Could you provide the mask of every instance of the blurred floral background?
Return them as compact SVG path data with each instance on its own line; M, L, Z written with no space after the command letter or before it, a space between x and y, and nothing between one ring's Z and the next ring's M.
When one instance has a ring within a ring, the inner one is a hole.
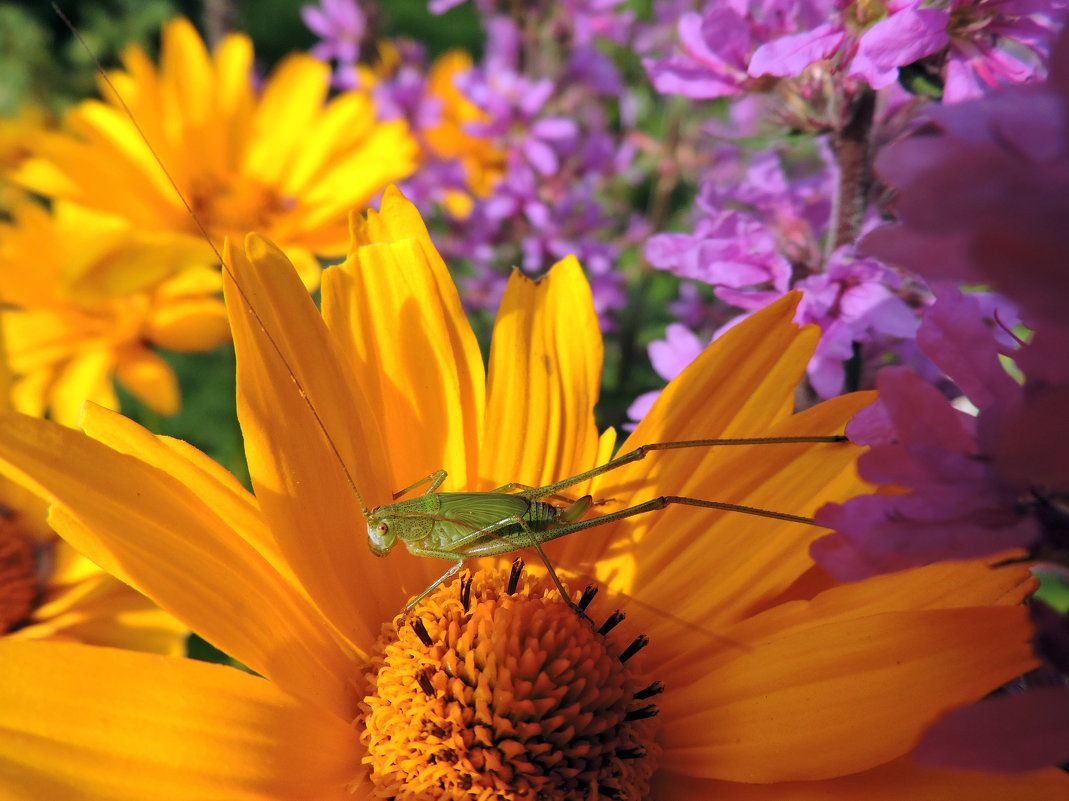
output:
M234 407L234 360L215 248L257 230L283 249L317 299L321 268L346 258L348 211L373 207L391 183L417 206L455 279L485 355L492 321L513 267L535 277L574 254L589 279L607 350L598 426L633 429L665 386L726 330L792 291L802 292L795 322L819 325L821 337L795 401L798 409L857 390L878 388L881 399L848 424L851 440L870 447L858 464L863 477L881 490L822 508L816 518L833 532L813 545L812 558L837 581L852 581L941 561L998 557L1038 560L1043 584L1031 607L1041 665L1024 685L1061 691L1051 708L1069 709L1069 593L1066 582L1069 515L1069 48L1061 0L974 0L863 2L840 0L450 1L188 2L62 2L78 39L48 3L0 3L0 288L6 395L16 410L74 427L85 399L116 409L152 430L188 441L249 483ZM1059 748L1032 750L1009 767L1026 769L1069 759ZM1046 742L1069 738L1064 715ZM194 655L223 659L196 639ZM112 76L105 86L88 49Z

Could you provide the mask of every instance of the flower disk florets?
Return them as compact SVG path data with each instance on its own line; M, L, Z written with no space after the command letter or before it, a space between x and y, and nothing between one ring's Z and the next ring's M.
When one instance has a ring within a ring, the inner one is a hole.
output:
M0 635L5 634L27 618L34 606L38 593L36 558L32 539L10 521L0 516Z
M395 799L639 799L646 796L658 749L654 744L656 710L648 699L661 688L638 673L629 657L635 649L606 624L599 628L563 602L549 580L481 570L469 579L456 581L427 598L400 631L384 626L380 654L373 660L369 694L365 699L362 736L377 793Z

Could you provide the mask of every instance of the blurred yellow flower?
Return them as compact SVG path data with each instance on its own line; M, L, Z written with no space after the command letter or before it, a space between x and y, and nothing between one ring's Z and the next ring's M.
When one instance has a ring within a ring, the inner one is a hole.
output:
M463 168L472 194L480 198L488 197L495 184L504 174L505 152L488 140L471 134L467 129L471 124L486 121L488 115L466 97L456 84L457 77L472 69L472 58L466 51L452 50L440 55L431 66L427 81L427 92L439 105L439 120L437 125L420 133L428 151L440 159L459 161ZM470 196L463 196L459 193L451 193L446 200L447 210L455 217L462 219L470 212L472 201Z
M176 414L180 405L180 393L175 373L153 346L184 352L208 351L231 338L221 297L219 271L200 265L201 245L194 240L160 248L152 235L140 235L125 220L59 201L52 212L29 200L14 208L12 222L0 223L0 295L5 305L0 317L10 366L15 376L12 394L16 410L39 416L46 413L62 424L75 426L83 401L88 399L115 410L119 404L111 381L114 377L133 395L160 414ZM175 276L144 291L125 292L108 281L150 258L158 259Z
M489 115L468 99L457 85L457 79L473 68L472 56L464 50L455 49L441 53L428 68L414 134L420 144L420 165L435 161L455 162L461 166L469 190L443 189L442 204L453 218L464 219L470 214L474 197L487 198L496 183L504 174L505 151L486 138L472 134L468 129L474 124L488 121ZM375 61L371 65L357 64L357 83L362 91L372 93L378 85L395 79L405 65L401 49L404 43L384 39L377 44ZM436 121L423 127L424 119Z
M546 550L567 581L593 572L607 597L587 608L598 619L619 604L628 621L596 628L562 604L541 578L501 574L498 559L473 560L471 582L445 586L416 611L424 629L393 627L394 615L446 565L399 551L380 561L367 550L357 486L369 504L391 503L393 492L442 467L448 471L447 491L482 490L514 481L537 486L603 462L614 441L593 424L603 354L589 289L574 258L560 263L539 284L515 275L501 304L487 373L454 287L414 207L387 191L381 213L354 219L350 258L325 272L321 313L308 298L282 252L258 235L228 252L226 288L238 355L239 410L256 497L202 454L93 406L86 409L85 435L30 418L0 415L0 459L15 464L51 493L56 529L106 569L130 582L260 676L221 666L54 644L0 642L0 793L122 801L149 798L342 799L697 798L762 799L1041 798L1069 791L1069 777L1057 770L1012 777L919 769L907 757L918 736L942 711L978 698L1033 666L1023 598L1032 586L1022 566L993 569L980 562L944 564L841 586L814 567L807 548L820 531L801 524L678 506L547 543ZM793 300L785 298L729 331L672 383L624 448L643 442L744 435L815 435L835 433L872 395L846 396L792 415L793 395L818 336L792 324ZM665 452L590 482L605 511L676 493L805 514L864 489L854 470L855 447L837 444Z
M347 210L365 205L389 183L409 175L415 167L418 150L403 121L380 123L368 95L348 92L327 102L329 67L304 54L291 55L256 89L251 40L240 34L227 35L210 56L192 25L181 17L163 26L159 69L139 47L129 47L122 56L126 71L111 72L110 78L129 110L129 115L107 86L100 86L107 103L86 100L67 113L66 132L44 136L35 148L36 156L15 172L14 179L44 196L66 199L126 219L141 233L160 236L160 248L198 246L205 264L215 256L137 130L142 130L178 188L219 249L226 235L240 239L249 230L263 231L282 247L311 287L319 281L317 255L329 258L343 255L347 241ZM127 292L150 287L169 275L170 258L158 263L146 256L138 268L121 274Z
M0 639L64 641L131 649L173 656L184 656L187 629L174 618L136 591L99 568L58 537L46 524L46 504L8 478L0 476Z
M10 181L8 176L30 156L33 144L40 139L42 133L53 128L55 121L46 111L38 106L28 103L23 105L13 117L0 117L0 210L8 211L26 197L26 191Z
M171 656L184 655L187 629L142 595L99 568L58 537L46 523L47 503L9 475L0 473L0 638L27 640L59 640L148 651ZM10 413L9 374L0 349L0 411Z

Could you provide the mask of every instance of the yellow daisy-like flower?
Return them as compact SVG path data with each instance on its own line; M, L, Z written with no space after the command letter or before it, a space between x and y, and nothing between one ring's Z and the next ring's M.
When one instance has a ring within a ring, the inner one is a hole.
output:
M418 150L403 121L380 122L368 96L349 92L326 102L330 68L307 55L293 55L282 62L257 91L254 81L252 44L245 35L228 34L210 56L192 25L179 17L163 27L159 70L139 47L129 47L122 56L126 70L109 75L131 115L104 84L100 89L109 102L85 101L69 112L65 121L70 132L46 136L35 146L36 156L15 172L14 179L48 197L68 199L129 221L137 230L170 238L179 249L197 246L205 263L215 257L140 134L141 129L214 243L258 229L282 247L310 286L318 282L317 256L336 257L346 250L348 209L365 205L388 184L413 172ZM110 278L127 292L156 284L170 267L147 258Z
M58 538L46 522L47 503L7 475L0 475L0 638L28 640L58 640L136 649L174 656L184 655L187 629L140 594L108 574ZM10 375L0 347L0 412L10 412Z
M46 524L46 503L8 478L0 476L0 638L27 641L63 641L144 651L178 657L184 655L187 628L139 593L99 568L58 537Z
M16 377L12 393L16 409L37 416L46 413L64 425L76 425L83 400L89 399L109 408L119 408L112 382L113 375L133 395L160 414L175 414L180 407L180 394L176 376L168 363L153 350L153 345L176 351L197 352L211 350L231 337L220 293L222 279L214 269L189 265L199 259L199 248L157 248L151 238L135 233L122 220L67 203L57 203L53 214L34 202L24 202L15 209L13 222L0 224L0 295L6 307L0 317L9 363ZM151 257L170 260L175 276L150 290L121 294L102 280L116 263L132 263Z
M588 469L606 457L613 438L594 429L602 346L588 288L574 259L565 260L538 284L516 275L499 310L486 384L483 363L452 283L413 206L388 191L381 214L354 220L350 259L324 274L322 313L313 305L281 251L257 235L230 252L227 288L238 356L239 407L256 497L202 454L92 406L82 421L86 435L29 418L0 417L0 456L35 478L54 497L53 522L85 554L152 597L261 676L219 666L69 646L0 642L0 790L30 798L136 799L245 798L254 799L785 798L1040 798L1067 791L1069 779L1057 770L1013 777L918 769L907 757L918 736L942 711L982 696L1033 665L1022 598L1031 587L1023 567L992 569L978 562L939 565L847 585L835 585L807 556L813 526L678 506L546 543L550 558L569 584L586 573L600 577L601 598L582 600L591 622L560 601L545 577L499 569L493 558L430 596L398 632L393 619L447 564L398 551L381 560L369 553L354 483L369 504L390 504L394 492L442 467L449 471L443 491L484 490L513 481L536 485ZM789 299L754 315L716 343L670 386L628 444L717 436L830 434L872 396L844 397L792 416L792 397L818 333L793 326ZM590 482L601 515L661 495L680 494L809 514L821 503L860 491L851 445L831 444L664 452Z

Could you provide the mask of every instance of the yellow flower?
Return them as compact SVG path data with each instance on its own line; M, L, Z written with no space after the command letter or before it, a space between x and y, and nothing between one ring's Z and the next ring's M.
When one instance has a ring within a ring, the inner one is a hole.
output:
M57 203L53 215L33 202L23 202L13 211L13 222L0 224L0 296L7 306L0 317L10 366L17 378L12 392L16 409L38 416L47 412L60 423L75 426L83 401L89 399L110 408L119 408L112 384L113 375L130 393L161 414L176 414L181 400L174 371L150 346L188 352L208 351L229 339L229 329L219 292L220 276L214 269L195 266L199 253L190 247L156 249L151 237L136 233L122 220L68 203ZM147 290L125 293L101 279L146 259L151 252L161 261L168 258L175 276Z
M9 179L10 173L19 166L30 156L33 145L43 133L54 127L54 120L42 107L24 103L13 117L0 117L0 209L8 211L24 199L26 192L20 187L13 185Z
M0 475L0 638L27 640L58 640L136 649L174 656L184 655L187 630L169 615L128 586L109 575L57 537L46 522L46 503L8 475ZM0 411L10 412L10 376L0 347Z
M939 565L839 586L814 566L806 550L819 531L806 525L678 506L546 543L550 558L575 591L597 573L602 595L585 607L594 625L557 599L544 577L498 571L498 559L477 560L472 578L444 586L416 610L420 626L392 624L407 599L434 579L447 564L398 551L378 560L368 551L356 486L369 505L391 503L392 493L443 467L449 472L443 491L485 489L514 481L536 485L587 469L607 456L613 436L598 434L593 422L602 348L588 288L574 259L566 259L538 284L514 276L498 314L488 376L451 281L413 206L387 191L381 213L354 219L351 257L324 274L322 313L313 305L281 251L257 235L230 251L227 289L238 357L239 409L256 497L203 455L97 408L87 408L83 434L28 418L0 416L0 454L49 490L56 528L89 557L147 594L260 676L219 666L62 645L0 642L0 795L126 799L252 798L259 799L610 797L769 799L1036 798L1067 792L1069 779L1057 770L1013 777L918 769L907 758L915 739L942 711L982 696L1033 665L1022 598L1031 587L1023 567L992 569L979 562ZM844 397L792 416L792 397L818 333L793 325L790 299L755 315L719 340L671 385L629 443L722 436L832 434L872 395ZM590 482L601 515L668 493L803 513L861 490L850 445L683 450L660 454ZM619 605L629 616L609 632L610 612Z
M141 594L102 570L57 537L46 523L46 503L8 478L0 476L0 639L64 641L145 651L177 657L184 655L187 629Z
M438 125L420 132L426 149L439 159L459 161L463 168L472 194L481 198L488 197L497 181L503 176L505 153L488 140L471 134L467 129L474 123L487 121L487 114L468 99L456 85L456 79L472 68L471 56L463 50L451 50L438 57L429 70L427 80L427 93L439 106ZM446 200L446 206L453 216L462 219L470 213L472 199L459 193L451 193Z
M458 219L464 219L471 213L474 197L487 198L504 173L505 152L488 139L471 134L468 128L474 124L488 121L489 116L468 98L457 86L456 79L472 69L472 58L466 51L454 49L439 55L427 71L420 116L434 114L437 118L435 124L414 132L421 144L421 163L439 161L460 163L470 192L452 189L444 190L442 201L449 214ZM377 44L375 61L370 65L356 65L357 81L362 91L369 93L379 84L394 79L404 64L404 57L398 42L383 40Z
M63 198L127 219L138 231L159 235L161 248L196 246L206 264L215 256L140 136L139 126L214 242L221 245L225 235L241 238L248 230L260 230L282 246L310 286L319 279L316 255L331 257L345 253L347 210L365 205L390 182L405 177L415 168L416 148L403 122L379 122L368 96L348 92L324 104L329 85L329 67L305 55L290 55L266 80L260 92L254 86L252 45L245 35L228 34L210 56L190 22L177 18L163 27L159 70L139 47L128 47L123 56L126 72L116 71L110 76L136 123L106 86L101 89L108 102L84 101L66 116L69 132L42 137L34 157L13 175L21 184L48 197ZM138 270L122 273L128 291L154 285L167 271L146 257Z

